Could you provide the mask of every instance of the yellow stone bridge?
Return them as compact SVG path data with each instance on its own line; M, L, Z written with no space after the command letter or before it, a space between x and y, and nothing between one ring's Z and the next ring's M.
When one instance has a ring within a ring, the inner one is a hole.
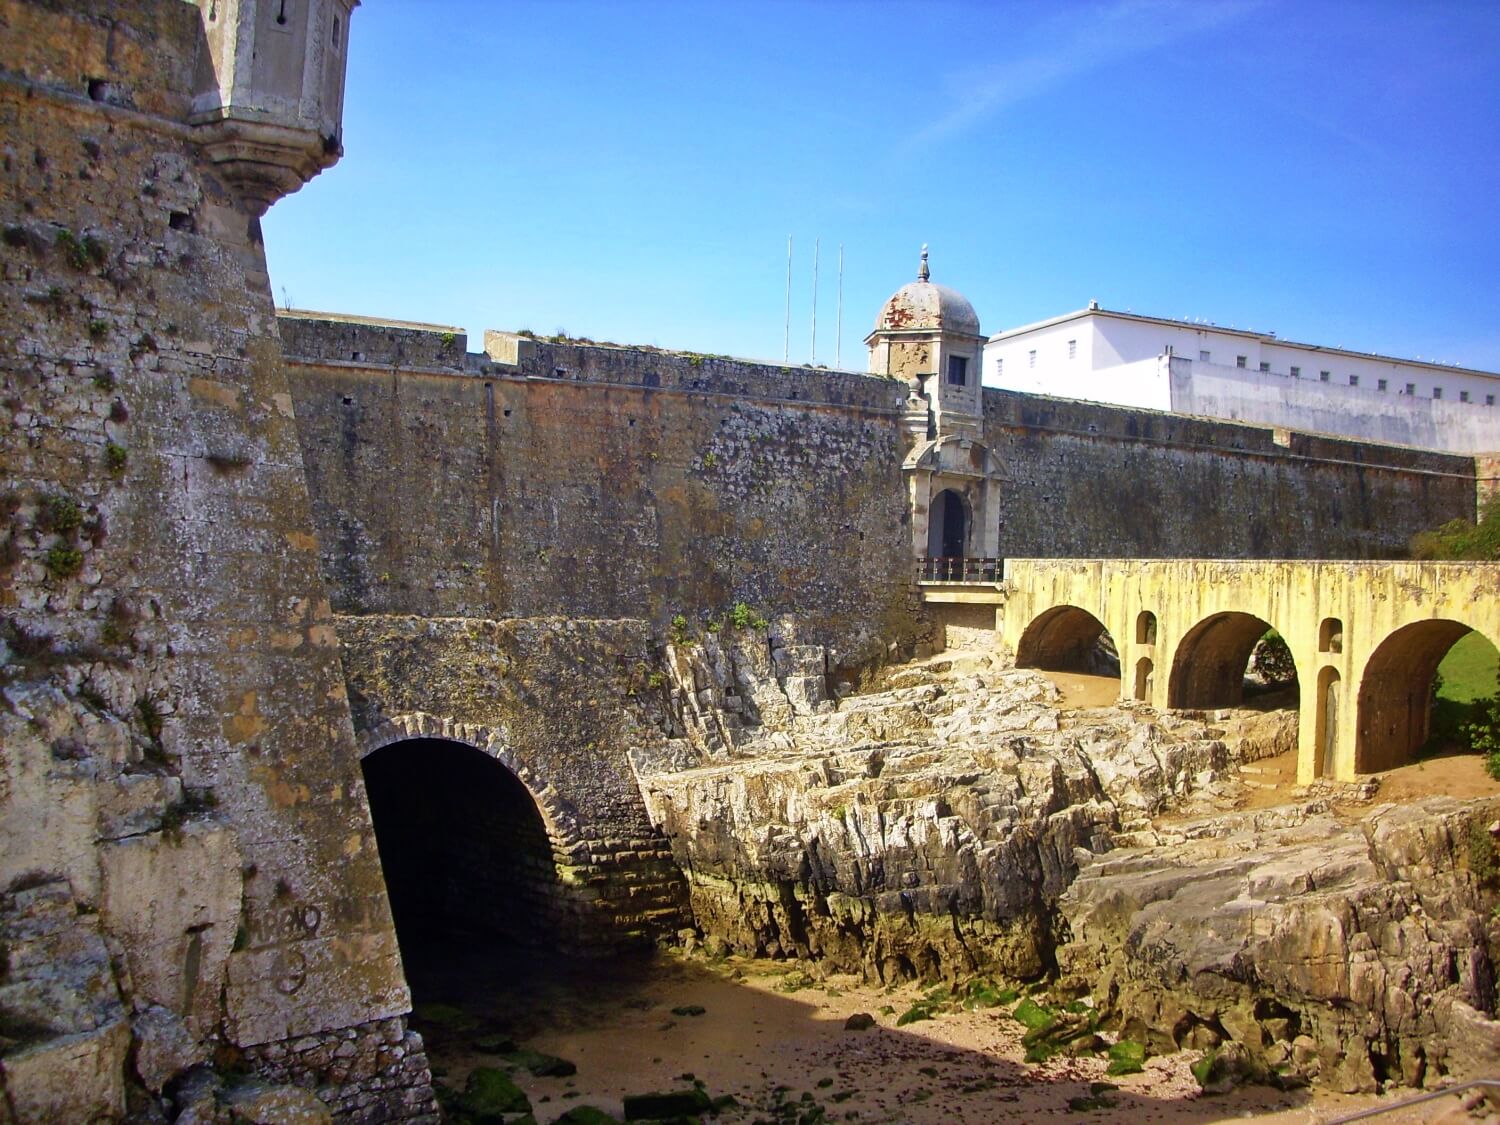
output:
M1300 783L1323 777L1343 780L1403 765L1428 737L1431 681L1438 664L1456 641L1472 630L1500 646L1500 564L1407 562L1076 559L1008 559L1002 583L922 583L924 599L951 639L989 629L1022 667L1084 671L1102 633L1108 631L1120 658L1121 696L1161 708L1202 709L1239 704L1245 669L1257 640L1273 627L1286 641L1294 658L1301 694L1298 769Z

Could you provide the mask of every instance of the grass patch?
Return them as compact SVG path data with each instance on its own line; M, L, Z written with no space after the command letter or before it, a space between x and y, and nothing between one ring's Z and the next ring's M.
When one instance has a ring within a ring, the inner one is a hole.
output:
M1438 673L1443 679L1437 698L1464 704L1488 698L1497 693L1497 668L1500 664L1500 652L1479 632L1471 632L1457 641L1439 664Z

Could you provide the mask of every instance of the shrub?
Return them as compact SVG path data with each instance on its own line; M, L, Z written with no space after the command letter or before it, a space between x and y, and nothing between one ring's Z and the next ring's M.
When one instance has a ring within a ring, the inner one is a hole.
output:
M1500 561L1500 493L1494 493L1483 504L1478 523L1462 519L1450 521L1433 530L1419 533L1411 539L1410 549L1413 558L1423 560L1453 560Z
M62 495L54 495L46 498L38 513L38 526L41 530L66 535L79 527L83 520L83 512L79 505L69 497Z
M1276 630L1270 630L1258 641L1252 657L1253 670L1269 684L1283 685L1296 681L1296 668L1289 646Z
M749 629L762 630L768 628L768 621L754 609L743 602L737 602L729 613L729 623L735 628L741 630Z
M48 570L54 577L67 578L77 574L82 569L83 559L82 552L75 548L59 544L50 549L45 558L45 564Z
M1500 781L1500 695L1479 703L1479 715L1476 721L1464 725L1463 729L1469 740L1471 748L1485 757L1485 769L1492 778Z
M107 442L105 449L105 464L111 476L118 476L123 472L128 460L128 453L125 448L113 442Z

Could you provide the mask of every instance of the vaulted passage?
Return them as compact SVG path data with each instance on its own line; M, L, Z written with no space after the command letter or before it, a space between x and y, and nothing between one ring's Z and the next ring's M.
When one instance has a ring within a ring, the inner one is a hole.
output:
M1198 709L1237 706L1244 701L1246 672L1256 645L1272 628L1266 621L1248 613L1229 612L1216 614L1203 620L1186 634L1176 651L1169 684L1168 705L1175 708Z
M1454 620L1437 619L1413 623L1393 632L1375 649L1365 669L1359 688L1355 771L1359 773L1379 772L1406 764L1429 737L1433 700L1433 679L1438 666L1455 643L1472 631L1468 626Z
M1018 667L1104 675L1119 675L1118 653L1113 639L1099 620L1087 611L1075 606L1058 606L1043 612L1026 629L1017 645L1016 662Z
M369 754L362 764L385 879L404 962L416 988L425 970L451 953L456 944L502 950L516 947L548 949L556 947L556 910L559 889L550 841L534 800L520 781L501 763L464 743L418 737L394 743Z

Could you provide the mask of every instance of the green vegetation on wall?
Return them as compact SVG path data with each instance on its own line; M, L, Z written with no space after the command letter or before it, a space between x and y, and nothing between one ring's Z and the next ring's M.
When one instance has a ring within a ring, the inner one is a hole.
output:
M1431 531L1420 532L1412 538L1411 547L1412 558L1423 560L1500 561L1500 492L1485 501L1478 523L1462 519L1452 520Z

